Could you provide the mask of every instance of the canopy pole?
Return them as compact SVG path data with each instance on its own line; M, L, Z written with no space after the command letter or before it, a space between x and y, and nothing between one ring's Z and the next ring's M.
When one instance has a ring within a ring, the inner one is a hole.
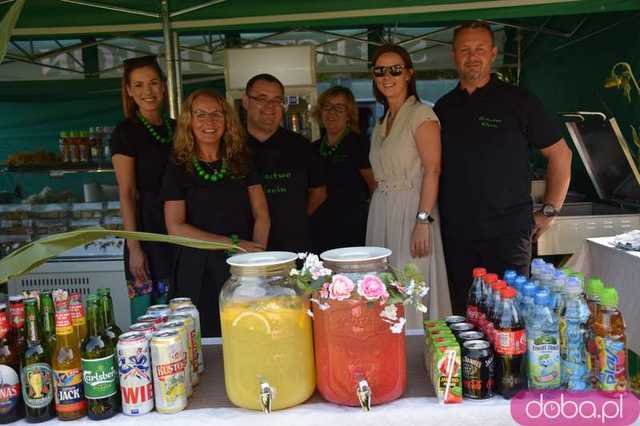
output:
M180 112L183 100L182 75L181 69L182 61L182 57L179 37L178 33L174 31L172 35L173 49L176 55L174 63L174 67L176 86L176 99L178 106L178 113Z
M161 0L161 14L160 12L163 29L163 36L165 51L165 59L167 78L167 88L170 112L171 119L177 119L179 114L179 102L177 92L178 92L175 61L176 53L174 49L173 34L171 26L169 7L169 0Z

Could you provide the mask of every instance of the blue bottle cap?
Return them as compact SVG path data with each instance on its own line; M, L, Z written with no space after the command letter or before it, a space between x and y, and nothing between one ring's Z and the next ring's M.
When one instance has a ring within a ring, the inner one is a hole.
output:
M527 278L524 276L520 276L520 275L515 278L514 283L517 286L523 287L526 283L527 282Z
M555 273L555 268L553 264L549 263L545 265L543 270L543 274L548 275L552 275L552 277Z
M566 274L561 270L557 270L554 275L554 280L565 280L566 278Z
M542 266L546 263L545 262L542 258L536 258L532 260L531 265L534 266Z
M514 270L505 270L504 274L503 275L503 279L509 283L512 283L515 278L517 274Z
M573 276L566 278L565 285L565 292L573 294L578 294L582 292L582 286L581 282L579 278L574 276Z
M524 295L528 297L534 297L535 294L538 287L533 283L529 282L524 285L523 290Z
M548 305L549 303L550 296L550 292L546 289L540 289L535 293L534 302L537 305Z

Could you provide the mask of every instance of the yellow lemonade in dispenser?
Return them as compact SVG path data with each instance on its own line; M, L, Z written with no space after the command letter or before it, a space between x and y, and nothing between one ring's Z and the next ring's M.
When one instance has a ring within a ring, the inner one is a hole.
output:
M266 383L272 394L272 409L276 410L300 404L310 397L315 389L315 377L311 318L308 314L309 304L303 297L293 296L282 296L250 302L231 302L225 305L221 313L225 382L227 396L236 405L247 409L262 410L261 399L261 391Z

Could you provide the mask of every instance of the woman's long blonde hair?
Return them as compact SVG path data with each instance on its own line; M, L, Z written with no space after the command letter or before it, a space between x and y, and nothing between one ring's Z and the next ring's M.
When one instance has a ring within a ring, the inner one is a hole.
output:
M195 154L195 142L192 130L192 105L197 97L206 97L215 101L220 105L225 117L225 128L220 145L220 156L226 163L233 176L245 176L249 170L249 152L247 146L245 132L241 125L234 109L228 104L223 96L210 89L199 89L190 94L183 103L181 112L178 120L176 132L174 139L174 158L177 164L193 172L193 158Z

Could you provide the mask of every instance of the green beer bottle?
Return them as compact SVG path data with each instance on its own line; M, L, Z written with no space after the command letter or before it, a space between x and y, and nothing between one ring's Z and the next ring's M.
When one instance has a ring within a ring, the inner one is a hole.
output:
M21 355L21 374L22 392L25 405L26 421L30 423L37 423L49 420L55 416L53 376L52 368L50 364L50 353L47 349L40 333L37 303L36 298L27 298L25 302L25 314L26 348Z
M40 295L40 307L42 323L42 343L44 346L47 353L52 354L56 343L55 322L55 310L51 292L42 292Z
M88 295L87 300L87 323L88 335L81 345L84 390L88 403L88 415L90 419L97 420L107 419L119 412L119 395L117 383L117 371L115 361L115 342L104 331L103 316L99 314L98 298L94 295Z
M104 322L105 331L108 336L111 337L115 346L119 337L122 332L115 322L113 310L113 302L110 293L110 289L106 288L100 288L97 292L99 300L100 313Z

